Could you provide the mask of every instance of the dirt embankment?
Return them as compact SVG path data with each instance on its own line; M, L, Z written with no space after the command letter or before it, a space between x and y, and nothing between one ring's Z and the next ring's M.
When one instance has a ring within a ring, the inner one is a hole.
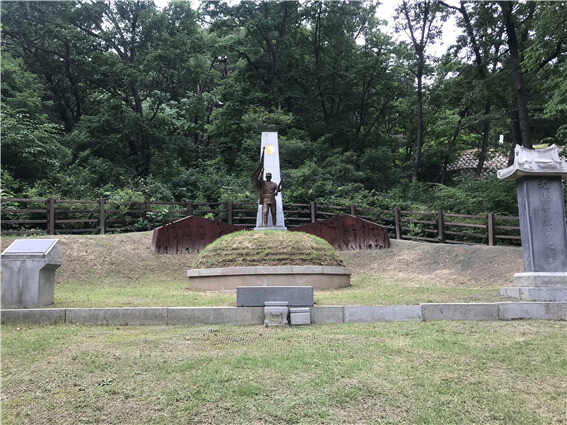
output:
M60 239L62 265L57 271L56 279L60 282L88 282L92 283L110 281L123 284L134 283L142 277L147 278L169 275L176 279L187 280L185 271L190 267L195 257L194 255L158 255L151 248L152 232L140 232L136 233L101 235L63 235L43 236L42 239ZM2 251L16 238L12 237L3 237L2 244Z
M522 249L517 247L498 246L494 247L475 245L455 245L413 242L409 241L392 240L392 248L378 251L368 251L363 254L352 252L346 252L342 254L347 266L353 268L355 273L375 275L380 274L386 274L413 279L439 281L456 285L474 284L475 286L492 285L497 282L504 286L511 285L514 273L523 272Z
M393 240L391 249L373 251L340 252L346 266L352 268L355 274L378 275L383 274L417 280L434 285L442 282L451 286L471 284L475 286L492 285L497 281L503 286L512 285L513 274L523 270L522 255L521 248L435 244ZM196 255L158 255L150 248L152 232L97 236L69 235L47 236L41 238L60 238L62 265L57 274L58 281L95 282L108 280L133 283L143 275L146 279L154 276L163 278L165 274L185 281L186 277L183 271L190 268ZM2 251L16 238L12 237L3 237L1 245Z

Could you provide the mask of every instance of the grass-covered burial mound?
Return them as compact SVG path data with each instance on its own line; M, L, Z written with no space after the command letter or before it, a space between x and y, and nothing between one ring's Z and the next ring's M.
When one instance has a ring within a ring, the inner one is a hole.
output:
M343 262L331 245L321 238L306 233L298 232L276 231L264 230L266 231L245 231L228 234L218 239L206 247L199 255L192 266L197 269L208 268L242 267L265 266L305 266L309 265L320 266L344 266Z

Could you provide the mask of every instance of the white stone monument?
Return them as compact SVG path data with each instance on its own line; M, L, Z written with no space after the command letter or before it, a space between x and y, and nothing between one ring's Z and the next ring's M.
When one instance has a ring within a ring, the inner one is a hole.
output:
M264 149L264 165L265 173L272 173L272 181L279 185L281 181L278 139L278 132L262 132L261 140L260 155ZM268 229L277 230L286 230L284 219L282 198L282 194L278 193L276 197L276 226L271 226L272 222L273 224L271 211L268 215L268 226L263 226L262 206L260 203L258 206L256 226L253 230L264 230ZM265 180L265 174L263 177Z

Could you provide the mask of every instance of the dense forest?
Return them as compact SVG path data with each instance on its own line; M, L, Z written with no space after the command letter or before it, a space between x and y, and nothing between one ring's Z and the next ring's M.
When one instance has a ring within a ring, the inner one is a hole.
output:
M510 158L516 143L529 148L554 143L563 148L567 142L567 2L454 2L400 0L396 9L394 31L386 31L378 2L265 1L236 3L172 1L162 9L151 1L73 1L57 2L25 1L1 3L2 187L3 197L130 200L211 201L255 199L249 176L258 163L261 131L279 132L284 202L315 202L387 208L397 206L474 214L490 211L512 214L516 208L514 185L481 175L484 163L498 153ZM448 167L466 150L474 149L479 160L472 174L456 174ZM444 31L456 31L445 23L452 15L461 34L442 56L432 54Z

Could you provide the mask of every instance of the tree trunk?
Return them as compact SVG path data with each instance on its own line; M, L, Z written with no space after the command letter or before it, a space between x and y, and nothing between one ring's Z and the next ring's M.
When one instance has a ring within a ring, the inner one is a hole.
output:
M482 144L479 156L479 160L475 172L476 176L480 177L482 173L486 159L488 149L490 128L490 121L489 116L491 109L491 105L490 101L486 101L484 114L485 118L483 129L483 133Z
M146 177L150 174L151 154L151 136L146 125L143 107L143 103L136 83L132 82L130 85L131 90L134 100L134 104L132 105L132 109L139 117L139 142L135 143L137 151L134 153L136 157L136 170L139 177Z
M505 19L505 26L508 39L508 44L513 72L519 123L521 145L526 148L533 149L532 141L530 136L529 125L529 118L526 93L521 66L521 60L519 51L519 47L512 15L513 2L507 1L500 3Z
M417 90L418 112L418 124L417 135L416 148L415 161L412 179L417 180L421 160L424 135L424 130L423 107L423 90L422 83L423 75L420 69L417 74Z
M511 120L510 127L513 141L511 147L509 154L508 161L508 167L514 163L515 155L515 149L516 145L521 145L521 137L520 132L519 121L517 111L510 115Z
M141 161L140 168L137 173L142 177L146 177L150 174L151 158L151 137L148 133L146 129L142 129L141 140L141 145L142 147L140 155L141 155Z
M467 115L469 109L468 107L459 113L460 118L458 122L452 138L446 155L445 156L441 177L441 184L446 184L447 179L448 175L448 168L449 160L454 150L458 136L460 132L461 126L463 120Z

